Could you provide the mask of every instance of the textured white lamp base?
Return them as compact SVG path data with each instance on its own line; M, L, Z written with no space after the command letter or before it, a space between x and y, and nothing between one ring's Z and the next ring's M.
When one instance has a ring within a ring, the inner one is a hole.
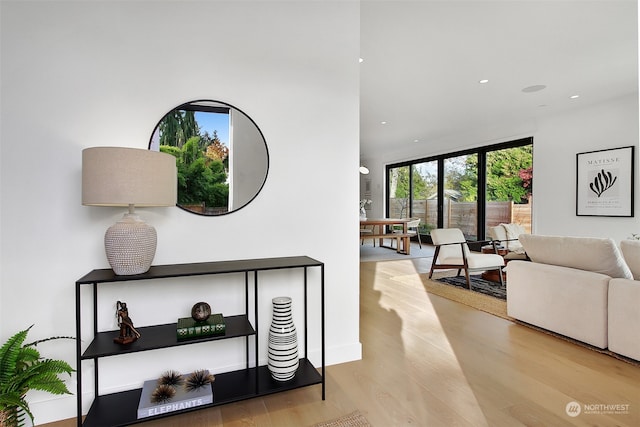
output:
M145 222L138 216L132 213L126 213L123 218L109 228L105 234L105 249L108 261L116 275L132 275L144 273L149 270L156 252L157 240L156 230Z

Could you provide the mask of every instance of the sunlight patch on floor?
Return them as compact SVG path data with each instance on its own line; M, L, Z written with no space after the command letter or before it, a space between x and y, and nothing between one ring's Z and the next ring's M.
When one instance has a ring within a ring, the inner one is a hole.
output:
M431 259L417 262L413 260L377 263L373 283L374 290L380 292L379 299L380 307L399 316L402 325L401 340L407 356L404 362L407 377L420 384L447 384L436 395L424 397L430 399L437 398L445 404L456 406L472 424L480 426L487 424L479 403L451 344L448 339L446 329L442 324L430 295L426 292L420 275L427 272ZM411 263L411 269L416 273L407 275L407 263ZM389 280L393 281L395 286L389 287ZM399 267L400 262L403 266Z

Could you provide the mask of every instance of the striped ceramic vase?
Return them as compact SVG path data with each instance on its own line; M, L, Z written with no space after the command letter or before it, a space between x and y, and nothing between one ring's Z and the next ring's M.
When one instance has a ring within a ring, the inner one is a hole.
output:
M278 381L287 381L294 377L299 365L298 352L297 335L296 328L293 322L291 307L292 301L290 297L277 297L272 299L273 307L273 314L269 332L268 349L268 367L272 377Z

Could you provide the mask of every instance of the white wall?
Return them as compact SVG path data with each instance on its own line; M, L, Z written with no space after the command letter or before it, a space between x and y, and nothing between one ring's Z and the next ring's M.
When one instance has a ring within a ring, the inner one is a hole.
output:
M235 210L244 206L256 196L256 192L263 186L265 177L268 172L268 150L263 141L263 137L254 124L245 115L233 110L231 117L231 135L229 157L229 173L231 177L229 192L229 203L230 209Z
M569 114L549 118L540 124L538 132L534 136L534 229L540 234L610 237L618 241L628 238L631 234L640 232L640 209L638 204L640 187L638 183L638 95L631 96ZM635 217L627 218L576 216L575 196L576 192L576 153L619 147L635 145Z
M208 98L227 102L243 110L260 126L271 153L269 176L263 190L252 203L237 213L215 218L197 216L175 208L139 209L143 217L157 228L159 241L155 264L300 255L307 255L326 262L327 331L327 360L329 364L360 359L357 221L358 175L358 97L359 6L357 2L214 2L2 1L1 6L2 80L1 115L1 180L0 337L3 341L16 331L35 323L31 338L75 334L74 281L94 268L108 268L102 241L104 230L122 215L123 209L86 207L80 205L81 150L86 147L108 145L146 148L153 128L166 111L188 100ZM225 278L208 285L197 280L151 283L142 288L132 285L101 294L104 300L99 310L101 328L113 328L115 299L124 299L137 326L163 321L173 322L206 292L214 309L227 313L237 310L236 278ZM240 363L237 344L229 342L215 348L216 360L202 348L177 349L104 362L103 390L134 386L169 369L228 368ZM30 396L37 424L75 416L75 396L59 398L37 393ZM270 311L270 298L280 293L298 295L300 274L281 272L264 277L269 286L261 295L261 310ZM53 343L42 350L46 355L75 362L74 343ZM310 339L319 337L318 321L310 327ZM310 343L314 362L318 360L319 344ZM335 229L343 230L343 240L337 244ZM89 365L85 387L91 386ZM90 333L82 336L86 348Z
M460 138L460 143L441 146L434 150L424 146L411 152L400 152L375 155L370 153L362 158L372 172L361 180L371 179L372 197L372 216L384 215L384 174L386 164L456 151L472 147L497 143L533 135L534 154L533 207L533 232L537 234L610 237L617 241L630 237L632 233L640 233L640 208L638 204L640 189L638 178L639 125L638 120L638 93L626 97L567 113L540 117L527 123L511 124L508 129L498 128L488 138L485 132L476 134L470 133ZM576 171L576 153L628 146L635 145L635 218L589 217L575 215Z

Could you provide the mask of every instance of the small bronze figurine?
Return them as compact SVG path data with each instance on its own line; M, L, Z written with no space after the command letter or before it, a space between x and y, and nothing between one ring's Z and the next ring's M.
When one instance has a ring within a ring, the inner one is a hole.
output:
M120 328L120 333L118 337L114 338L114 342L120 344L128 344L133 342L140 338L140 333L136 330L130 317L129 316L127 306L125 302L117 301L116 312L116 316L118 320L118 324Z

